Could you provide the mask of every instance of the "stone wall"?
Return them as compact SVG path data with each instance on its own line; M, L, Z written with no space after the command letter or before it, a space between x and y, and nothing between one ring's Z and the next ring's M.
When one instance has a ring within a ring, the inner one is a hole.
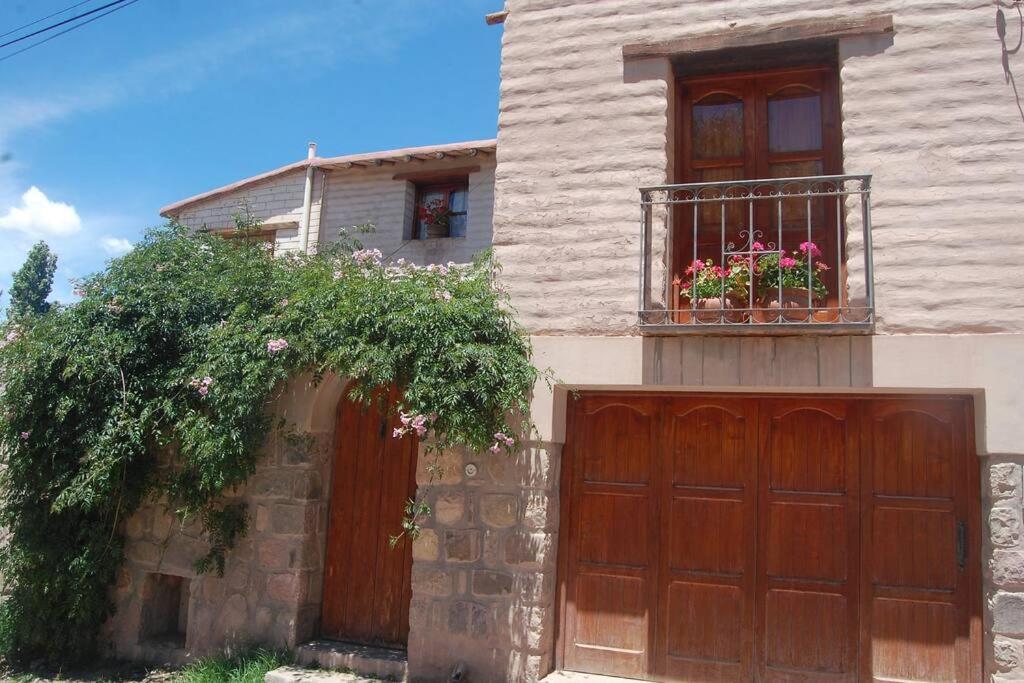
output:
M161 501L145 505L125 523L126 558L111 594L116 612L105 627L111 655L133 660L177 663L229 647L257 643L280 647L291 646L312 638L317 627L321 600L323 560L327 516L324 500L330 433L316 433L304 438L277 436L271 438L255 474L245 486L231 493L231 500L249 505L250 529L234 550L229 553L223 578L213 574L197 575L192 565L209 550L196 521L183 526ZM183 638L148 637L147 615L161 607L160 576L181 577L184 592L180 626Z
M460 663L472 681L537 681L552 666L557 542L558 481L560 445L535 444L514 456L449 452L439 460L444 474L433 480L426 466L433 456L421 454L418 482L433 511L414 547L412 606L410 612L409 664L414 680L444 681ZM476 468L475 474L466 474L469 465Z
M988 482L984 504L987 519L988 539L984 546L986 598L987 611L985 628L993 634L991 649L986 648L986 669L991 675L993 681L1024 681L1024 542L1022 538L1022 467L1024 456L1005 457L989 456L987 460Z

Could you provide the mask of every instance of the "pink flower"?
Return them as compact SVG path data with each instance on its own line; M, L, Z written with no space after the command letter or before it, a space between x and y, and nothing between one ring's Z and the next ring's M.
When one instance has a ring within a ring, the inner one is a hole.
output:
M442 300L447 302L451 300L452 296L450 292L446 290L436 290L434 293L434 297L437 299Z
M488 449L493 453L498 453L502 450L498 442L496 442Z
M815 262L815 266L816 270L821 271L825 271L830 270L829 266L823 262Z
M22 431L20 434L20 438L22 441L26 441L29 439L31 432L29 431Z
M797 266L797 260L790 257L781 257L779 261L779 265L784 268L791 268Z
M809 251L812 257L820 257L821 253L820 249L813 242L807 241L799 244L799 251L803 254L807 254Z
M288 342L282 338L276 339L268 340L267 344L267 348L268 352L272 353L276 353L285 349L288 347Z
M760 242L759 241L755 241L752 245L751 249L753 250L751 251L764 251L765 249L764 245Z
M393 437L395 438L399 438L403 436L405 432L406 431L401 428L397 428L396 426L393 431Z
M200 396L205 397L208 395L209 391L209 387L207 385L203 385L198 388L198 392Z

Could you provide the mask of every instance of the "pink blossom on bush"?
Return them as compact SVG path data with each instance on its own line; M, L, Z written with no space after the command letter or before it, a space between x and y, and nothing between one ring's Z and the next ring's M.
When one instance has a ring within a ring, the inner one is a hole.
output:
M757 241L753 242L752 247L751 246L752 251L765 251L765 247L760 241Z
M268 340L267 344L267 348L268 352L272 353L276 353L285 349L288 347L288 342L282 338L277 339Z
M779 263L781 267L785 268L789 268L793 267L797 265L797 260L793 258L784 256L780 258Z
M26 441L29 439L31 432L29 431L22 431L20 434L20 438L22 441Z

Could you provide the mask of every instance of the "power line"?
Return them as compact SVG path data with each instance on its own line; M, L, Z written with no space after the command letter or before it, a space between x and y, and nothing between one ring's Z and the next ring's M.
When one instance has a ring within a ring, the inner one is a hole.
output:
M11 40L0 45L0 49L43 33L90 15L94 14L110 7L124 3L127 0L114 0L109 3L51 25Z
M118 5L101 14L92 17L80 23L72 25L65 29L43 39L22 48L16 51L0 57L0 63L8 59L45 43L69 32L93 22L117 11L125 8L138 2L140 0L117 0L126 4L111 3Z
M94 0L82 0L75 4L63 9L26 24L10 30L4 33L0 34L0 38L2 38L30 27L51 18L65 13L78 7L93 1Z

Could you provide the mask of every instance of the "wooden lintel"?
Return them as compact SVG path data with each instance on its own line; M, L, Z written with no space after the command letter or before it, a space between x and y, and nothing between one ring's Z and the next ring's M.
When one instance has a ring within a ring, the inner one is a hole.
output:
M481 167L478 165L474 166L464 166L426 171L414 171L395 174L392 179L396 180L425 181L452 177L463 176L480 171Z
M771 45L804 40L836 38L861 35L890 34L894 31L892 14L855 17L839 17L808 20L797 20L765 26L747 26L719 32L700 34L659 42L629 44L622 46L623 59L631 60L682 55L748 47Z
M485 20L488 25L496 25L504 23L509 13L508 9L497 12L485 14Z

